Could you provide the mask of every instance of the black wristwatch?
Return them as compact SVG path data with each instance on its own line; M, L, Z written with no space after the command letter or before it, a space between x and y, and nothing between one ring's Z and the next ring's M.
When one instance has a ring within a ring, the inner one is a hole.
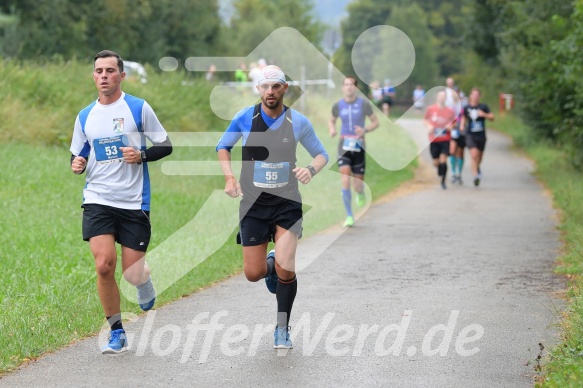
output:
M313 166L309 165L306 167L310 172L312 177L314 177L315 176L317 172L315 168Z
M140 164L144 162L146 162L146 152L143 150L141 150L140 153Z

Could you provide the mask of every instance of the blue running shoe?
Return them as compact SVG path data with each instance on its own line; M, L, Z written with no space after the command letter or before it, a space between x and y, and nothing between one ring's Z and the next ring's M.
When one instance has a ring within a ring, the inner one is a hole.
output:
M277 293L276 292L278 280L277 272L276 274L275 269L274 267L273 274L265 276L265 282L268 290L273 294ZM273 259L274 263L273 265L275 266L275 250L271 250L268 254L267 256L267 260Z
M153 308L156 298L156 294L151 278L148 278L147 282L141 285L137 286L137 294L138 302L140 307L143 311L147 311Z
M290 340L289 333L290 328L289 326L281 328L280 329L277 325L274 332L274 349L288 349L292 348L292 341Z
M127 338L124 329L120 329L116 330L112 330L110 333L109 341L107 345L102 348L102 354L117 354L125 352L127 349Z

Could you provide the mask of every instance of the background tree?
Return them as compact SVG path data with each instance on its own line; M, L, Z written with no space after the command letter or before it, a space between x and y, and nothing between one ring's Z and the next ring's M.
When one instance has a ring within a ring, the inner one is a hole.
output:
M39 1L31 0L2 0L0 4L0 9L2 13L13 16L16 20L12 28L4 29L2 51L5 56L12 57L27 58L49 57L57 55L67 58L73 56L87 44L85 33L85 20L88 1L84 0L76 2L69 0Z
M341 27L343 42L341 47L334 55L334 63L341 71L349 73L354 72L350 63L350 54L355 41L366 30L374 26L387 24L390 17L395 7L407 7L413 5L420 7L426 15L426 25L432 33L430 42L435 48L435 52L439 75L443 78L452 74L461 72L463 65L463 58L466 46L464 42L466 26L473 9L472 4L466 0L455 0L443 1L421 0L416 1L402 0L388 2L383 0L358 0L347 6L348 16L342 23ZM397 23L398 19L390 19Z
M95 52L107 48L117 51L124 58L155 64L162 56L173 56L182 60L189 56L200 55L211 55L218 43L221 21L218 15L218 1L193 2L188 0L54 0L50 1L30 0L0 0L0 11L5 16L0 20L15 20L11 23L0 23L2 52L4 56L25 59L37 59L57 55L67 59L74 57L91 57Z
M434 86L439 85L438 81L439 69L435 48L433 44L434 37L427 23L427 14L417 4L413 3L408 5L394 7L386 24L399 28L411 39L415 49L415 66L410 76L399 88L406 92L399 98L410 101L411 92L417 84L423 85L426 90ZM383 66L390 66L390 62L381 64Z

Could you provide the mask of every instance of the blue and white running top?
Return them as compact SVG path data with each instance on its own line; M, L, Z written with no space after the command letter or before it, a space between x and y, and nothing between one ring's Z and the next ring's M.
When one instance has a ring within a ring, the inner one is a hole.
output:
M150 210L150 183L147 163L137 164L124 163L120 147L131 147L142 150L146 149L146 137L153 143L162 143L168 135L149 104L142 99L123 93L121 98L112 104L104 105L96 101L80 111L76 119L70 151L73 155L88 158L86 183L83 193L83 204L98 204L132 210Z
M239 140L243 138L243 145L245 145L251 131L254 109L254 105L243 109L237 113L222 136L216 148L216 151L223 149L230 151ZM328 162L329 157L324 147L316 135L313 127L309 120L302 114L291 108L291 115L293 126L294 139L287 140L301 143L311 156L323 155ZM261 109L261 116L271 131L277 131L283 123L285 116L285 111L277 119L269 118Z

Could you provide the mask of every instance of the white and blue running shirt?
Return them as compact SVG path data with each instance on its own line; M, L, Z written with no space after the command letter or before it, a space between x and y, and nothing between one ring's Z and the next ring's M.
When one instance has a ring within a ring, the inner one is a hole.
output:
M147 163L137 164L124 163L120 147L129 146L141 150L147 149L146 137L153 143L162 143L168 135L149 104L142 99L123 93L121 98L112 104L104 105L96 101L80 111L76 119L70 151L73 155L88 158L86 183L83 193L83 204L98 204L132 210L150 210L150 185Z
M216 147L216 151L223 149L230 151L242 137L245 145L251 131L254 109L254 105L243 109L237 113L224 133ZM291 108L292 126L296 143L300 142L313 158L320 154L328 161L329 157L324 147L316 135L313 127L309 120L302 114ZM274 119L270 117L260 108L263 119L270 130L278 130L282 124L286 116L285 108L278 118Z

